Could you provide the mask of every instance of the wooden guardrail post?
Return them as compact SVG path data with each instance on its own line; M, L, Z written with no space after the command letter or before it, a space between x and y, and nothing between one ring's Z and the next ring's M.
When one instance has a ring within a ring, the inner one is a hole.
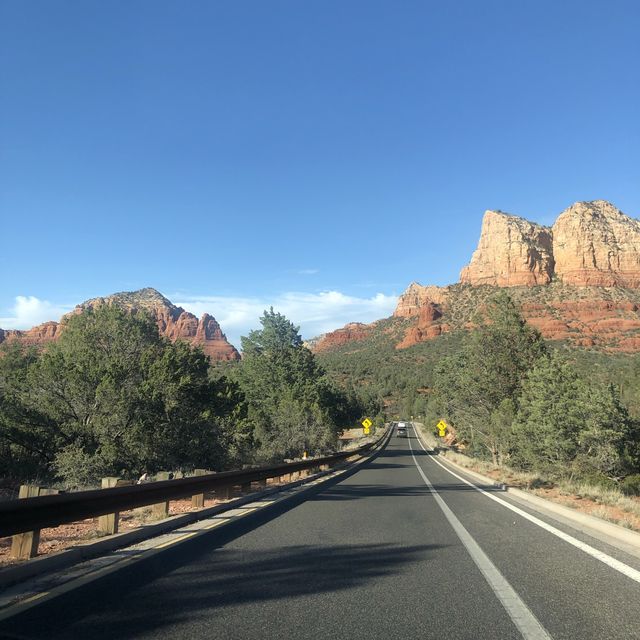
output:
M33 531L12 535L11 557L20 560L30 559L38 555L37 554L40 538L40 530ZM44 488L33 485L21 485L19 492L19 499L47 495L58 495L60 490Z
M156 519L163 519L168 517L169 513L169 501L165 501L152 505L152 510L153 514ZM156 480L161 481L170 479L170 472L163 471L156 474Z
M245 491L248 487L247 478L274 477L298 479L308 474L306 469L296 470L301 467L337 464L353 456L362 456L365 452L377 449L385 439L381 438L374 447L370 444L348 452L341 452L304 463L280 464L247 473L247 469L232 471L207 478L184 478L174 482L137 486L128 491L95 490L81 491L38 501L10 500L0 501L0 537L17 536L12 542L12 557L29 557L37 554L39 530L115 512L120 512L156 505L154 510L157 516L164 517L168 514L169 501L191 497L200 493L216 492L216 496L225 496L232 487L241 486ZM20 497L43 495L39 488L25 486L21 489ZM167 471L157 475L158 479L168 479L172 476ZM123 482L128 484L132 481L119 481L116 486Z
M192 496L191 502L193 507L200 508L204 508L204 493L200 493L202 494L197 494ZM207 474L207 470L203 469L194 469L194 476L201 476Z
M99 532L104 535L115 535L118 531L119 512L112 513L99 516L98 527ZM103 477L101 483L101 488L105 489L115 487L118 485L119 477Z
M231 489L232 487L228 485L225 486L215 490L216 497L223 500L227 500L230 499L231 495Z
M242 494L249 493L252 491L251 482L246 482L241 484L240 489Z
M35 530L18 534L12 535L11 557L15 559L24 560L36 557L38 548L40 536L40 530ZM19 491L19 499L39 496L40 491L40 487L32 485L21 485Z

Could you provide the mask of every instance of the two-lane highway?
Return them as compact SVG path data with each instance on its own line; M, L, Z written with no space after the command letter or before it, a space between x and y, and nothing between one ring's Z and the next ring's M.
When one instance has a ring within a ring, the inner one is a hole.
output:
M408 438L394 438L378 456L341 481L324 487L305 501L285 510L261 512L254 520L229 531L220 530L91 583L0 623L2 637L55 639L86 638L185 638L297 638L391 639L395 638L482 639L540 638L629 640L639 637L640 584L635 578L640 562L636 559L548 520L511 509L508 496L492 487L482 494L424 450L410 428Z

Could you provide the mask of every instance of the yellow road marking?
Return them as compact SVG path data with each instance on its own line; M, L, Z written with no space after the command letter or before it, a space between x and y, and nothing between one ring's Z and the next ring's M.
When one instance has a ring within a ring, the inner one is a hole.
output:
M43 597L49 594L48 590L43 592L39 593L38 593L16 603L17 604L23 604L31 602Z
M198 532L190 532L161 544L153 548L160 549L169 546L193 536Z
M217 520L210 524L204 527L204 529L211 529L216 527L229 521L232 518L222 518L218 520Z

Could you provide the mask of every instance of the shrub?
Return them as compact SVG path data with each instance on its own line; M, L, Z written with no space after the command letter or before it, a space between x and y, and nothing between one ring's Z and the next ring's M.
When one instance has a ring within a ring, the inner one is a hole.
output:
M640 496L640 474L633 474L624 478L620 483L619 487L622 493L626 495L633 496Z

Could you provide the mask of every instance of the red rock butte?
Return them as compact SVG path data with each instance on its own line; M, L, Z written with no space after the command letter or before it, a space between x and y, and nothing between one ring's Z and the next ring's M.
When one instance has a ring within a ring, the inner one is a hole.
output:
M98 297L79 304L69 315L81 313L86 310L99 308L104 305L117 307L132 313L143 311L147 313L156 321L160 334L173 341L183 340L199 347L214 361L240 360L240 355L233 345L229 343L215 318L206 313L199 319L194 315L175 305L153 288L145 288L137 291L117 293L106 297ZM47 322L27 330L0 330L0 342L17 340L28 345L40 346L58 338L64 328L66 315L58 322Z
M426 286L413 282L399 298L393 317L406 323L401 340L395 345L403 349L454 330L472 327L476 313L483 308L498 288L509 288L509 293L520 306L523 316L549 340L562 340L575 346L632 352L640 351L640 221L627 216L606 200L575 203L561 213L552 227L546 227L500 211L485 211L479 241L468 265L461 270L460 283L444 287ZM345 344L345 328L325 335L313 345L319 351ZM374 325L360 325L352 340L364 340Z
M468 266L462 269L460 280L463 284L480 285L485 284L503 287L545 285L555 279L566 285L584 286L640 288L640 221L629 217L607 201L598 200L591 202L577 202L561 213L551 229L499 211L486 211L483 219L480 240Z

